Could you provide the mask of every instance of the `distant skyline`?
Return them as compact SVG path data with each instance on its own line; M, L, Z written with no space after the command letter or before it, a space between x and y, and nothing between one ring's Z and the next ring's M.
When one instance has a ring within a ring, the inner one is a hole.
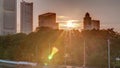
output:
M101 29L106 28L104 29L109 28L115 28L115 31L119 31L120 33L120 7L119 9L120 4L120 0L25 0L23 1L33 2L34 4L34 30L35 28L38 24L38 15L41 14L48 12L55 12L57 15L57 21L72 20L79 20L79 23L82 23L83 22L83 18L86 12L89 12L93 20L94 19L100 20L101 25ZM20 0L18 0L18 26L20 22L19 19L19 4Z

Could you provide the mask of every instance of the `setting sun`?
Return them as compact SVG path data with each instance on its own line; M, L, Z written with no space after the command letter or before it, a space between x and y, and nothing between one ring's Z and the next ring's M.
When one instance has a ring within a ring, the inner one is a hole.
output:
M64 23L59 24L59 28L61 29L68 30L78 29L79 26L80 28L80 24L74 22L77 22L74 20L69 20Z
M74 28L75 26L72 21L68 21L66 25L67 28Z

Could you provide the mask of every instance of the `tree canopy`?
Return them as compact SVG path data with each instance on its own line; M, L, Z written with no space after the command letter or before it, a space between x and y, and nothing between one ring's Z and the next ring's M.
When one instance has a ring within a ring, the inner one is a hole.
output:
M65 64L65 59L67 65L73 65L82 66L83 64L84 52L84 41L86 46L85 48L86 50L86 65L89 66L99 66L103 67L107 66L107 45L108 44L107 40L110 39L111 45L110 43L111 51L111 65L115 64L116 61L115 60L116 57L120 57L120 34L112 29L102 30L85 30L80 32L77 30L68 30L70 31L64 30L56 30L49 28L41 27L43 28L38 28L36 32L33 32L27 35L22 33L14 34L15 35L0 36L0 59L4 59L20 61L26 61L37 62L41 64L52 62L48 64ZM59 50L58 51L53 57L50 61L48 58L48 55L52 52L52 48L55 47Z

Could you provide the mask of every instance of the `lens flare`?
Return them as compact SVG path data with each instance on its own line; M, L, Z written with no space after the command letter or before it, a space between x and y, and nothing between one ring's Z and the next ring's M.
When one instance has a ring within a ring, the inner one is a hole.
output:
M48 58L50 61L53 57L58 51L59 50L55 47L53 47L52 50L51 54L48 56Z

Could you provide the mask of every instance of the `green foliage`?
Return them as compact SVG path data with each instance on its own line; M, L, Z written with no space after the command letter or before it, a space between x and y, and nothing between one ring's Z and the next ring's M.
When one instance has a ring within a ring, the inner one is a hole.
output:
M25 37L27 35L23 34L19 33L20 34L10 35L4 36L0 36L0 59L12 59L13 61L14 57L14 56L16 52L14 51L16 51L18 46L20 46L20 44Z
M84 43L83 43L85 40L86 48L86 65L89 66L99 66L103 67L107 66L107 39L110 39L111 43L111 61L114 62L116 57L119 57L120 53L120 35L112 29L104 30L92 30L90 31L88 30L80 32L76 30L67 31L61 30L55 30L48 28L43 27L37 29L37 32L33 32L28 35L20 33L19 34L3 36L0 36L0 59L4 59L26 61L38 62L42 64L49 62L49 64L64 64L65 58L65 51L67 56L67 58L66 63L69 65L75 65L82 66L83 64L84 50ZM51 51L54 46L59 50L52 60L49 61L48 59L48 55L49 55Z

